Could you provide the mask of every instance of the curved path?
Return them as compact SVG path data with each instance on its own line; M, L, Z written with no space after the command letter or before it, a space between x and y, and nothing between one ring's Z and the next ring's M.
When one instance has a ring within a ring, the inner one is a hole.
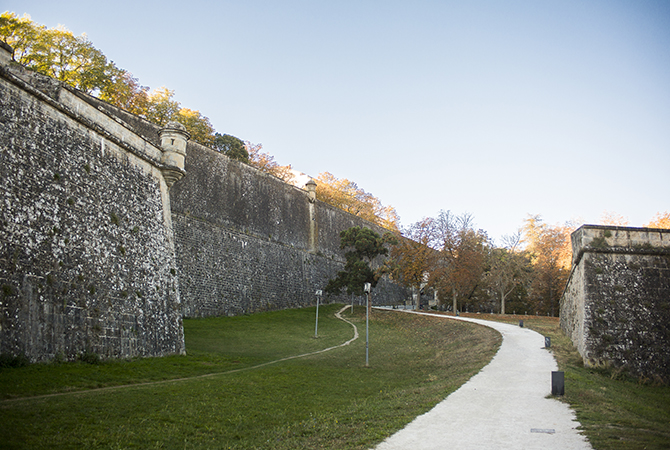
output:
M377 450L431 450L443 449L476 450L536 449L540 450L565 449L576 450L592 448L585 438L576 429L579 425L568 405L552 398L547 398L551 393L551 372L557 370L557 365L551 353L544 349L544 337L537 332L514 325L483 320L424 313L418 313L436 317L473 322L493 328L502 334L503 341L499 350L490 363L476 375L432 409L377 446Z

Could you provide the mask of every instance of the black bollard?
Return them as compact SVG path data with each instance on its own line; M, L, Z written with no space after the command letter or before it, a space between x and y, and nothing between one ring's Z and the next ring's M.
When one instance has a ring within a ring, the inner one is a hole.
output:
M551 346L551 338L549 337L545 337L545 348L550 348Z
M524 326L523 324L523 320L520 320L519 323L519 327L523 327Z
M552 385L551 391L553 396L560 395L564 395L564 371L552 371L551 383Z

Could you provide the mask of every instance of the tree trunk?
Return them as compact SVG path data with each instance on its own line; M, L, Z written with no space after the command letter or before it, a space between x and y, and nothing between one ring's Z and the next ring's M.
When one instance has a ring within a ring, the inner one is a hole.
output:
M453 303L453 313L456 314L457 314L457 294L455 289L456 288L452 289Z

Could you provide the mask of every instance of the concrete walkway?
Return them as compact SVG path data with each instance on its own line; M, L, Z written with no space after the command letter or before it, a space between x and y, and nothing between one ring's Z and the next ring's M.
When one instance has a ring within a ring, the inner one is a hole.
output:
M519 326L483 320L432 314L426 314L450 320L460 320L478 323L495 329L503 335L502 345L492 361L475 376L431 410L377 446L377 450L414 450L451 449L504 450L509 449L568 450L591 449L590 445L576 429L579 425L568 405L552 398L546 398L551 392L551 372L557 370L557 365L551 353L544 348L544 337L536 332Z

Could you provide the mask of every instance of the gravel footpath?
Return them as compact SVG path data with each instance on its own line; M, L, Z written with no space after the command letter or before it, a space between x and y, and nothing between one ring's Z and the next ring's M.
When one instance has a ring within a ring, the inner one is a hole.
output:
M544 337L535 331L515 325L475 319L424 313L419 313L449 320L459 320L472 322L493 328L503 335L502 345L492 361L476 375L427 413L418 417L404 428L377 446L376 450L491 449L504 450L508 449L569 450L592 449L590 445L577 429L580 424L576 421L574 413L566 404L552 398L547 398L551 393L551 372L558 370L552 354L544 348Z

